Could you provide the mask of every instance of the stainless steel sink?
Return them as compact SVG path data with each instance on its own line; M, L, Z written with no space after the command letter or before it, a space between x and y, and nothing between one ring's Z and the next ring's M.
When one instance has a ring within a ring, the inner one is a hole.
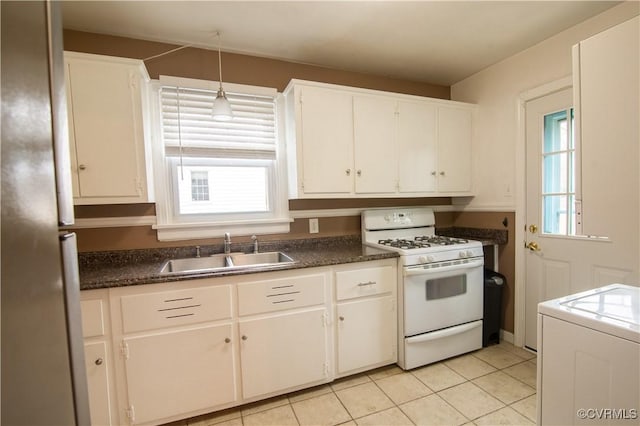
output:
M293 260L285 254L281 252L266 252L264 253L238 254L230 255L230 260L233 267L248 267L267 266L284 264L289 263L293 263Z
M289 264L294 262L289 256L281 252L266 252L264 253L256 253L246 254L242 253L220 254L207 257L176 259L169 260L165 263L160 271L160 274L168 274L188 272L210 272L234 270L253 268L269 268Z
M170 260L165 263L160 272L162 274L184 272L223 270L230 266L229 261L229 255L223 254L206 257L175 259Z

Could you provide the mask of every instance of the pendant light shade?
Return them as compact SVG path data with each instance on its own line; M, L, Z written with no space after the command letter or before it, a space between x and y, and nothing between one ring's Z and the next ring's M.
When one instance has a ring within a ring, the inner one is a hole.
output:
M230 121L233 117L233 113L230 104L222 87L218 91L215 99L213 103L213 116L214 120L219 121Z
M213 103L213 107L212 111L213 119L217 121L229 121L233 119L233 112L230 103L227 98L222 86L222 71L221 58L220 37L220 33L216 32L218 39L218 54L219 76L219 83L220 85L215 99Z

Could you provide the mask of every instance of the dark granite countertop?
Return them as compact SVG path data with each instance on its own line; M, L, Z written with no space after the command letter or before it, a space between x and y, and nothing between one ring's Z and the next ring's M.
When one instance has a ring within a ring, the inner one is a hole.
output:
M438 228L435 232L439 235L462 238L479 241L484 245L505 245L508 241L508 231L504 229L469 228L465 227L448 227L446 228Z
M79 253L80 286L81 290L86 290L196 279L255 273L277 270L287 270L375 260L398 257L397 253L370 247L363 245L359 236L345 236L260 243L260 252L282 251L291 257L296 263L264 268L255 268L229 271L174 273L165 276L159 273L165 262L170 259L195 257L195 246L174 248L130 250L103 252ZM223 252L223 245L201 246L201 257ZM253 250L250 244L234 244L231 251L248 253Z

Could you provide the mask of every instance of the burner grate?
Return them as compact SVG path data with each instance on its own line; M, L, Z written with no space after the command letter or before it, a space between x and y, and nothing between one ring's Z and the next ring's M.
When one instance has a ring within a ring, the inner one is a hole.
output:
M463 244L468 243L468 240L456 238L434 235L436 236L416 236L412 239L405 239L401 238L391 239L382 239L378 240L378 244L391 247L407 250L411 249L426 248L436 246Z

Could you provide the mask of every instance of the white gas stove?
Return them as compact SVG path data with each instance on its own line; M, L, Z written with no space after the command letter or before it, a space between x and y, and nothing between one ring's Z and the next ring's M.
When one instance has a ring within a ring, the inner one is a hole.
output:
M406 209L391 209L369 210L362 213L362 241L367 245L399 252L402 256L404 266L437 263L483 256L482 244L478 241L435 235L435 216L432 209L426 208L408 208Z
M369 210L362 213L362 240L365 245L395 251L400 254L399 264L398 319L401 332L399 336L399 355L398 364L406 370L474 350L482 347L483 290L484 283L483 272L484 261L482 244L477 241L435 235L435 216L431 208L402 208Z

